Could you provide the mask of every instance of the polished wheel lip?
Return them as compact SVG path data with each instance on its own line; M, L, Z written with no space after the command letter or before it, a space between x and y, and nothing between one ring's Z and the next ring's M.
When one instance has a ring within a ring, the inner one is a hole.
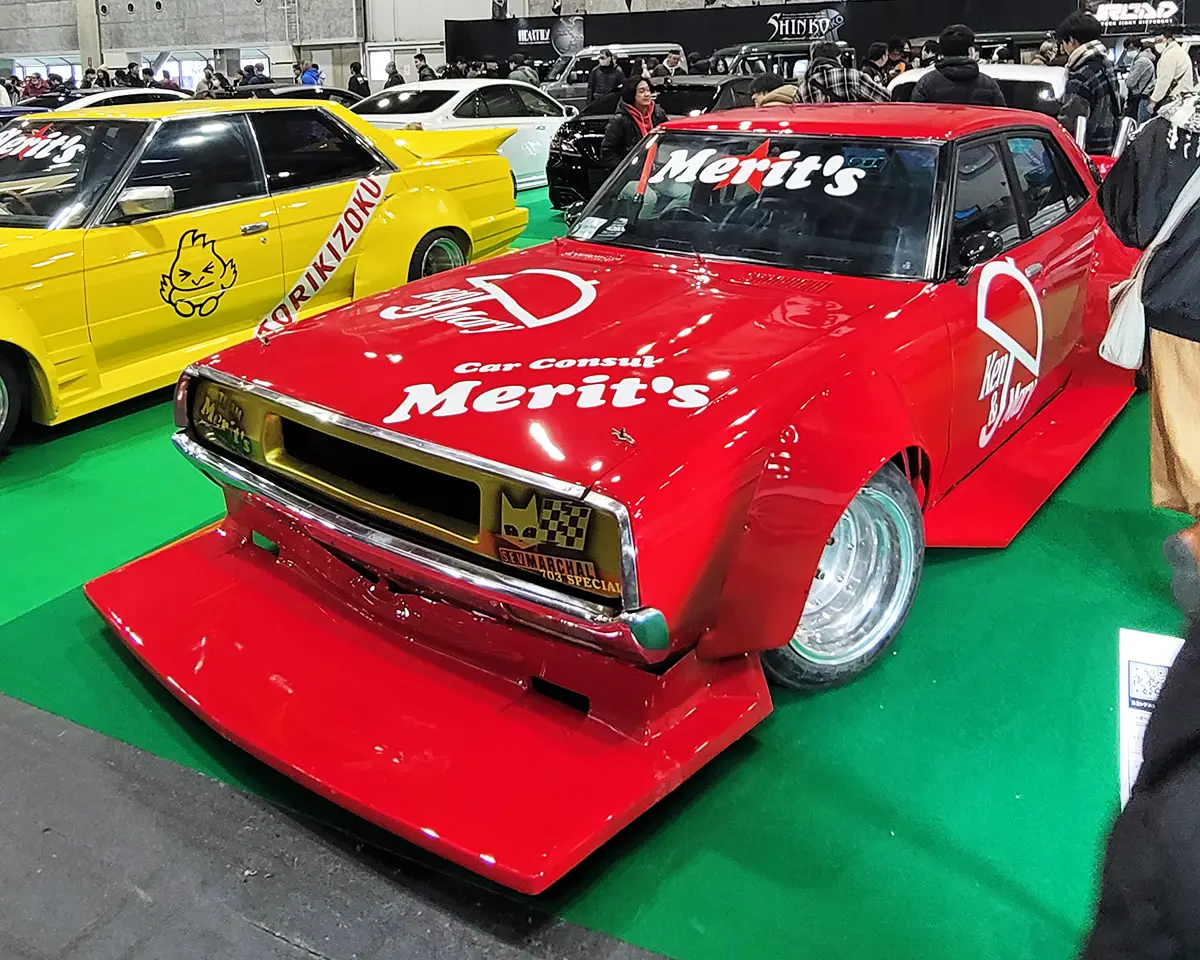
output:
M895 584L880 613L875 615L868 629L855 641L847 645L832 644L818 647L801 640L802 632L811 630L810 613L803 614L789 645L794 652L808 662L825 666L840 666L869 657L891 634L905 614L912 591L917 551L916 539L903 509L886 491L867 487L860 492L846 509L822 554L819 569L827 567L833 572L853 570L853 564L861 562L856 557L847 563L847 556L856 546L846 547L838 538L852 531L857 537L862 527L869 523L881 539L877 555L884 558L884 564L870 571L872 578L895 576ZM825 606L841 592L825 589L821 607ZM863 589L859 603L873 603L874 591Z
M8 386L4 379L0 376L0 434L2 434L8 422L12 406L9 395Z
M429 277L448 270L463 266L466 262L465 254L459 245L451 237L438 237L426 250L422 259L421 277Z

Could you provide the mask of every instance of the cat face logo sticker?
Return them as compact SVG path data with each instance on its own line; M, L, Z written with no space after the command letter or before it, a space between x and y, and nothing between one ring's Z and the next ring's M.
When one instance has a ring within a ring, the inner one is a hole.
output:
M979 400L988 400L987 420L979 435L979 448L986 447L1000 427L1018 417L1026 410L1038 383L1043 350L1044 328L1042 309L1035 289L1024 273L1010 260L992 261L985 264L980 273L977 300L977 328L1003 349L991 351L986 358ZM988 295L993 282L1002 277L1016 281L1031 301L1036 335L1036 349L1032 353L1013 333L1002 328L988 316Z
M579 551L585 547L591 508L578 505L564 500L543 497L539 503L537 495L532 495L525 506L516 508L502 490L501 495L501 527L498 537L522 549L543 545Z
M596 281L586 281L575 274L562 270L529 268L515 273L467 277L464 285L411 296L413 303L403 307L389 307L379 312L383 320L429 319L448 323L464 333L479 333L532 329L560 322L575 316L587 309L596 299ZM525 305L536 298L540 306L533 308Z
M233 286L237 278L237 269L233 258L225 259L217 252L214 241L209 241L206 235L195 230L189 230L181 236L175 257L168 273L161 276L160 296L180 317L209 316L215 311L224 293Z

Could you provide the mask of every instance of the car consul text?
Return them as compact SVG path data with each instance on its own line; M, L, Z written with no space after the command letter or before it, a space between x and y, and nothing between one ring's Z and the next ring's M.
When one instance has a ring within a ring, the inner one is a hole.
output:
M977 300L977 328L1002 348L990 351L987 356L978 400L988 400L987 420L979 435L979 448L986 447L1001 426L1021 416L1026 410L1038 383L1043 349L1044 330L1042 309L1036 292L1026 275L1010 259L986 263L980 273ZM1036 330L1036 353L1031 353L1010 333L988 317L988 296L992 284L999 278L1012 279L1020 285L1031 301ZM1026 383L1017 378L1026 374L1031 378ZM1019 364L1023 372L1018 373L1016 369Z
M309 263L291 284L289 292L260 322L256 335L261 336L279 331L297 320L305 302L316 296L324 287L349 255L382 203L389 175L367 176L356 183L349 200L324 242L320 245Z

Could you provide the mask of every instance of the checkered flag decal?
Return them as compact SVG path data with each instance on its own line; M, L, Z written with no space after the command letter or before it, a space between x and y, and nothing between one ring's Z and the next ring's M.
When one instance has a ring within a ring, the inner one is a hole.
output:
M542 498L538 523L544 535L543 542L547 545L578 551L584 548L586 541L586 535L591 509L563 500Z

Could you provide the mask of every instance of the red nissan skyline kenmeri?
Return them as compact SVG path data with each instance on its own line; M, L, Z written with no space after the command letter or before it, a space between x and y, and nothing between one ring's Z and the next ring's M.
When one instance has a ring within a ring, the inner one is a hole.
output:
M540 892L771 712L767 680L807 690L848 681L880 659L898 635L915 596L926 547L1004 547L1119 413L1133 390L1132 374L1099 361L1110 285L1129 275L1136 255L1114 240L1097 206L1095 169L1060 127L1038 114L985 108L857 105L738 111L669 123L646 138L589 204L563 240L414 283L223 352L186 370L176 390L177 448L224 489L228 515L215 525L89 583L88 597L150 671L217 731L294 779L419 845L521 892Z

